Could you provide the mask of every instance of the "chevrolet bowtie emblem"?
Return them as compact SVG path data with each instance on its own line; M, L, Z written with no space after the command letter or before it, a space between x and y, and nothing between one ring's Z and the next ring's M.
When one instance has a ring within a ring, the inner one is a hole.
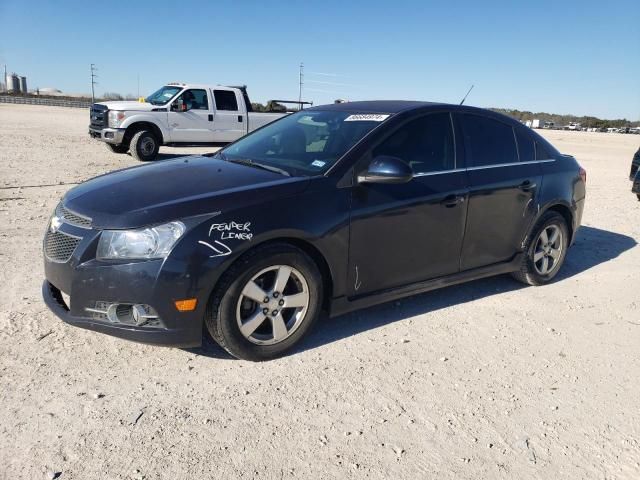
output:
M53 233L56 233L59 229L63 222L62 221L58 216L54 216L51 218L49 230Z

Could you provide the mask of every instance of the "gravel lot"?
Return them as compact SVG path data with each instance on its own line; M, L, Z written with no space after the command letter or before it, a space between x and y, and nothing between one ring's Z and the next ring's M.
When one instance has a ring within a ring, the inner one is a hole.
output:
M599 479L640 479L640 298L638 294L640 282L640 202L630 193L629 166L640 137L631 135L563 132L543 132L561 151L575 155L588 172L588 195L582 228L559 279L551 286L526 288L506 276L473 282L323 321L296 353L280 360L259 364L233 360L212 344L190 351L140 345L67 326L47 311L39 295L42 279L41 239L51 211L71 184L136 163L129 155L114 155L86 135L87 111L49 107L0 105L0 285L4 286L0 302L0 479L60 479L280 478ZM162 149L163 157L212 149Z

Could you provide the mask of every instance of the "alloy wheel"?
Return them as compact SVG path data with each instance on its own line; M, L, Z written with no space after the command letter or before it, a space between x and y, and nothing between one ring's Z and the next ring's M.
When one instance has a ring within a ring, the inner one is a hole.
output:
M243 336L252 343L262 345L271 345L279 343L290 337L302 323L309 307L310 297L308 284L303 275L295 268L285 265L274 265L260 271L251 278L243 288L237 303L236 312L237 324Z
M533 258L534 267L539 275L547 275L553 272L558 266L562 255L563 245L563 234L561 228L557 225L552 224L545 227L541 232L536 240Z

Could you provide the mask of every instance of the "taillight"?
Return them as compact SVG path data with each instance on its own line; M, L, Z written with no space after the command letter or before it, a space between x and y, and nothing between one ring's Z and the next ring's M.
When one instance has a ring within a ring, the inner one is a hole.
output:
M579 169L579 175L585 184L586 184L587 178L587 173L585 169L581 167Z

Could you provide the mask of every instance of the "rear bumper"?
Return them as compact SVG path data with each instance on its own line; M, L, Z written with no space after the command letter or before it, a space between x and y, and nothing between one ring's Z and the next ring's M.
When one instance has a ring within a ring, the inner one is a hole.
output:
M170 329L166 328L146 328L112 324L107 321L97 321L90 317L78 316L73 315L63 299L60 290L46 279L42 286L43 299L48 308L61 320L70 325L102 333L132 341L150 344L177 347L195 347L201 345L202 337L201 322L187 322L192 327Z
M103 141L107 143L116 144L122 144L124 139L125 129L121 129L107 128L99 129L89 126L89 134L92 138Z

